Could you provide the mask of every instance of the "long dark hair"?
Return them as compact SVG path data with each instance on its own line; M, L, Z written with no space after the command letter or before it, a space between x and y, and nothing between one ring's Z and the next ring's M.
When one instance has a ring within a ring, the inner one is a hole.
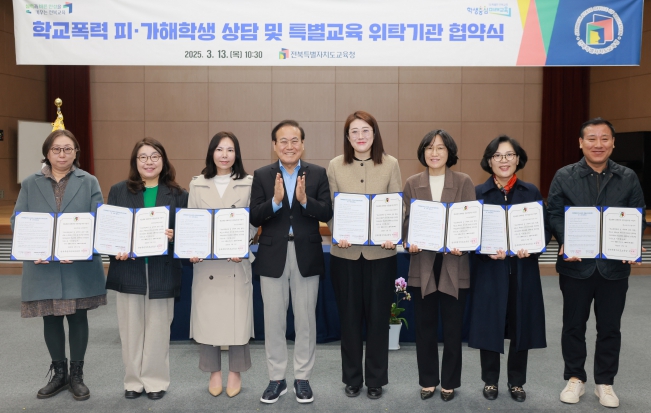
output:
M359 119L367 123L372 127L374 139L371 149L371 158L374 164L378 165L382 163L382 157L384 153L383 144L378 124L375 118L370 114L364 111L356 111L347 117L344 127L344 164L352 164L354 157L354 150L348 138L350 125L354 120Z
M201 173L206 179L210 179L217 175L217 167L214 161L214 153L220 142L225 138L229 138L233 141L235 152L235 160L232 168L231 177L237 180L245 178L247 174L244 168L242 160L239 142L235 135L231 132L222 131L217 133L212 139L209 145L206 157L205 166Z
M139 149L144 146L151 146L160 154L163 165L159 178L159 182L169 187L174 191L182 192L182 188L175 182L175 169L168 158L164 148L160 142L152 138L146 137L136 143L131 154L130 161L130 167L129 176L127 182L127 186L130 192L135 193L143 191L145 185L138 171L137 164L138 160L137 158Z

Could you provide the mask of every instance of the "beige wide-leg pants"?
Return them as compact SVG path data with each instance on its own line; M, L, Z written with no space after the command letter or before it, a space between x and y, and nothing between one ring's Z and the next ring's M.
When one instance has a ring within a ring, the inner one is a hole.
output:
M160 299L148 299L148 287L145 295L118 293L116 302L119 330L122 346L122 355L125 368L124 387L125 391L151 392L167 391L170 383L169 355L170 329L174 313L174 298ZM148 281L148 267L145 275Z

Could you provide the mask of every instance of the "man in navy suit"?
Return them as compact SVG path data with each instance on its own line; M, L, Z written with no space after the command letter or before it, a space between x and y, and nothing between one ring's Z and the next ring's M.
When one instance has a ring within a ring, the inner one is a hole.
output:
M256 260L255 273L261 275L261 288L264 306L265 347L270 381L260 400L265 403L275 403L279 397L287 392L285 373L287 364L286 321L290 292L294 311L296 337L294 353L294 392L299 403L309 403L313 401L313 394L309 382L315 359L316 337L316 317L315 312L320 277L325 271L319 222L326 222L332 218L332 207L326 170L322 167L299 160L304 152L304 131L296 121L286 119L274 127L272 134L273 148L279 160L254 172L251 194L250 211L250 221L252 225L262 228Z

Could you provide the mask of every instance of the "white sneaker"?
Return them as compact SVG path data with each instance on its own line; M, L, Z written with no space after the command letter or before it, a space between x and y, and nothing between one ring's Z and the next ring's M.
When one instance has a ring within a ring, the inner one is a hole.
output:
M575 378L571 378L563 390L560 394L560 400L565 403L573 404L579 402L579 398L585 393L585 387L584 383L580 380Z
M619 407L619 400L613 389L612 385L606 385L602 384L600 385L596 385L595 391L595 395L599 398L600 404L606 407Z

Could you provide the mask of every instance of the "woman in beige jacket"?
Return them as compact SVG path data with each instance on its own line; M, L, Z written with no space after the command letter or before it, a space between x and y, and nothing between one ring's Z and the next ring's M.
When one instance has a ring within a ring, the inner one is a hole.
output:
M350 397L358 396L364 380L364 369L366 374L367 396L375 400L382 396L382 387L388 383L388 343L390 311L397 269L395 245L389 241L379 246L352 246L344 239L331 247L331 274L339 312L341 332L342 380L346 385L345 394ZM344 126L344 154L331 160L327 172L332 199L335 192L374 194L401 192L401 177L398 162L395 158L384 153L381 137L377 122L373 116L363 111L357 111L348 117ZM366 323L366 349L365 370L363 366L362 323Z
M408 248L411 255L408 284L414 302L415 314L417 360L422 400L432 398L436 385L441 384L441 397L445 402L454 398L454 389L460 386L461 366L462 359L461 350L463 319L466 299L470 285L468 255L455 249L448 254L420 250L417 245L413 244ZM407 179L403 194L406 211L403 232L403 239L407 239L408 233L411 198L448 203L455 202L472 201L476 199L474 187L469 175L448 169L457 163L457 147L452 137L445 130L432 130L422 140L417 151L418 160L428 169ZM444 337L444 347L440 378L439 377L438 334L439 307L441 315Z
M211 372L209 391L214 397L222 393L221 360L221 346L225 345L229 346L229 372L226 392L229 397L233 397L241 391L241 380L240 373L249 369L251 365L249 341L254 335L253 326L252 272L250 262L254 260L253 254L249 252L250 259L234 259L204 261L196 257L189 260L195 264L192 291L190 334L200 344L200 358L199 367L202 371ZM190 184L188 207L211 209L249 207L252 178L244 172L238 139L231 132L220 132L211 139L206 158L206 165L201 175L194 177ZM252 227L251 238L255 233L255 228Z

